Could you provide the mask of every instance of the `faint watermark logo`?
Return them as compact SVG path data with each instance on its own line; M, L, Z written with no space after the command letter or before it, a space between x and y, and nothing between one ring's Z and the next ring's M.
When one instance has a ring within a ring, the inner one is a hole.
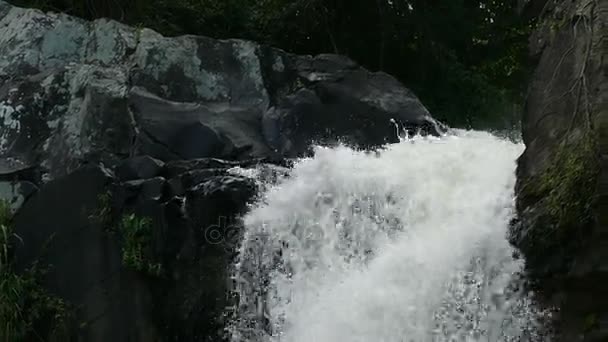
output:
M208 243L213 245L230 244L234 243L237 239L243 227L241 222L238 220L229 219L228 217L224 216L220 216L215 224L213 224L205 228L204 233L205 241Z

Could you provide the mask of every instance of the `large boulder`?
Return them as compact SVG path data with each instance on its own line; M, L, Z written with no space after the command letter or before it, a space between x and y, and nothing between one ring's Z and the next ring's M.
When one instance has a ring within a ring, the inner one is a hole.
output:
M167 38L151 30L130 27L105 19L90 22L66 15L14 7L0 0L0 198L8 199L16 215L13 221L16 233L15 260L19 273L36 264L48 270L40 281L50 293L64 299L74 313L73 341L222 341L224 332L226 307L231 304L229 271L241 233L239 218L264 182L271 182L284 175L293 158L309 154L311 144L345 143L363 149L399 141L399 136L414 132L439 135L444 129L411 92L389 74L367 71L346 57L335 55L299 56L248 41L215 39L193 36Z
M111 166L126 157L143 154L165 161L194 158L248 159L258 157L297 156L306 154L310 143L335 142L336 137L354 146L369 147L397 140L397 131L420 128L427 133L438 134L441 129L415 95L389 75L367 71L345 57L333 55L297 56L252 42L239 40L216 40L198 36L165 37L151 30L130 27L104 19L89 22L66 15L14 7L0 0L0 157L11 157L29 165L40 164L48 169L51 176L63 175L85 163L101 161Z
M78 169L68 176L54 180L45 185L25 203L14 219L14 230L19 239L16 245L16 260L20 269L25 269L36 263L48 269L44 284L46 289L69 303L77 320L73 323L75 334L80 340L93 341L124 341L128 339L154 341L157 329L152 323L152 297L143 281L135 274L124 269L121 264L121 250L119 241L92 220L91 216L99 205L99 196L108 190L114 178L111 172L101 167L91 165Z
M531 80L522 125L526 150L518 162L517 205L518 217L511 230L511 240L525 256L528 274L537 291L551 307L557 308L556 327L559 335L553 341L603 341L608 339L608 298L605 294L605 285L608 278L608 251L606 244L608 233L608 133L608 80L606 71L608 10L608 1L561 1L529 0L524 9L536 16L538 23L530 39L530 52L538 63Z
M76 320L72 322L74 340L97 341L220 341L224 339L226 308L231 305L230 292L230 270L242 232L239 217L255 197L258 189L256 174L264 172L269 176L286 169L252 160L241 164L211 159L172 162L143 176L157 175L153 178L121 180L115 174L123 165L111 170L99 165L86 165L65 176L59 177L44 184L23 203L14 220L15 233L19 238L16 244L15 257L19 270L24 270L34 264L48 268L43 283L47 290L65 300ZM150 220L146 230L130 236L124 220L130 218ZM136 243L139 263L133 264L124 258ZM151 159L137 157L124 163L133 164ZM183 190L178 193L173 190L177 185Z
M146 155L139 156L125 160L116 167L116 174L119 179L124 180L149 179L158 176L164 166L163 162Z
M38 190L38 186L42 181L42 176L44 171L36 167L29 167L17 164L9 163L0 164L0 198L8 202L10 208L13 212L17 212L28 198Z

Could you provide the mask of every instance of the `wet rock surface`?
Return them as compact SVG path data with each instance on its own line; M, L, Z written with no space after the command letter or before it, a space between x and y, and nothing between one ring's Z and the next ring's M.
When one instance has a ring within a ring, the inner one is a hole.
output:
M97 160L113 165L125 157L146 154L163 161L197 158L247 159L261 157L305 155L310 143L338 137L355 146L377 146L397 139L394 121L400 128L420 129L435 135L442 130L415 95L388 74L368 72L346 57L332 55L298 56L248 41L220 40L194 36L168 38L148 29L137 29L103 19L89 22L64 15L19 8L2 3L0 28L0 154L28 164L43 164L53 176L66 174L86 161Z
M517 205L519 217L512 227L511 240L523 253L526 259L528 274L537 291L549 306L558 310L555 316L556 341L602 341L608 339L606 332L608 313L607 298L604 290L607 278L606 231L608 221L606 199L608 179L606 160L608 128L608 84L605 61L608 50L606 39L608 20L608 1L522 1L525 14L538 18L538 24L530 39L530 53L538 63L531 80L522 126L526 150L520 159L518 168Z
M153 178L122 181L112 170L96 165L87 165L45 184L23 203L15 218L15 230L20 238L15 255L19 267L24 270L36 261L51 265L45 277L45 287L71 304L75 311L74 338L83 338L88 341L128 340L147 341L217 341L223 339L226 307L231 303L228 288L230 282L229 271L241 233L239 215L243 213L257 192L256 179L242 175L244 169L235 166L207 168L214 160L197 160L189 171L179 172L169 163ZM137 247L142 249L140 265L125 263L125 253L129 253L132 243L125 221L130 216L147 220L147 239ZM252 162L248 165L253 172L266 166ZM136 163L143 158L137 157L123 163ZM194 178L191 173L201 173Z
M104 19L89 22L66 15L14 7L0 0L0 197L9 201L15 214L14 225L18 240L14 252L18 268L24 270L36 262L49 268L43 284L52 293L67 301L74 312L73 341L221 341L224 337L226 307L231 304L229 274L241 233L239 218L256 195L260 178L273 181L284 174L295 158L311 154L310 145L343 142L359 148L373 148L396 140L405 131L439 135L443 130L413 93L388 74L367 71L346 57L334 55L299 56L248 41L215 39L193 36L169 38L147 29L134 28Z

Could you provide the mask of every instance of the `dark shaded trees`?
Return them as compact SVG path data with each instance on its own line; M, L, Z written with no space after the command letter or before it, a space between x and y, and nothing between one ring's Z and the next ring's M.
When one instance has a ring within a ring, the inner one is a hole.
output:
M505 128L519 121L519 108L523 97L526 72L526 47L529 25L518 16L515 2L506 0L363 0L359 1L337 0L266 0L255 6L258 39L297 53L337 52L348 55L370 69L382 70L395 75L416 92L430 108L435 116L455 126L486 128Z

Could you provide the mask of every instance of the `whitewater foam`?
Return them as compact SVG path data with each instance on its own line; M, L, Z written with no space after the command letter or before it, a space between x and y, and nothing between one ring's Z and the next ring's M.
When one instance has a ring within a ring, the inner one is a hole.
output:
M515 162L524 146L482 132L456 131L452 135L439 138L418 137L390 146L379 152L361 152L345 147L317 148L314 157L299 161L288 176L265 188L258 201L244 218L245 234L234 276L239 301L230 330L233 341L288 342L324 342L531 341L536 338L538 313L529 296L516 287L523 262L512 258L513 251L506 238L508 224L513 214L514 202Z

